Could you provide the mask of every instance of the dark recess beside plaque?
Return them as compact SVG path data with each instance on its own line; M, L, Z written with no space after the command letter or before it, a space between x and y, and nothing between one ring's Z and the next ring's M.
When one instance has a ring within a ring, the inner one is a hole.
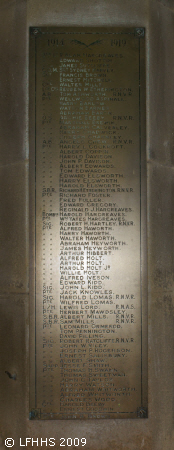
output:
M147 418L147 303L146 280L146 191L145 150L145 83L144 50L145 34L143 28L82 28L30 28L30 240L31 244L30 265L31 318L30 323L30 419Z

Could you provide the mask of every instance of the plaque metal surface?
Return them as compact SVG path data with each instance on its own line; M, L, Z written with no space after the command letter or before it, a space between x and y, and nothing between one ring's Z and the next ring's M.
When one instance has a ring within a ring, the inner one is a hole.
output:
M146 195L145 144L145 47L144 28L55 28L30 28L30 291L31 295L30 310L30 419L142 418L147 416L147 303L146 280Z

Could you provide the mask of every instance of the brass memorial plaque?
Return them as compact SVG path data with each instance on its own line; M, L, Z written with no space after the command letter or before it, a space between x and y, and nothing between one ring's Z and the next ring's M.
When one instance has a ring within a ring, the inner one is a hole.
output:
M134 418L147 416L147 326L146 259L146 191L145 152L145 86L144 47L145 41L143 28L48 28L30 28L30 232L31 301L30 340L30 419L47 419Z

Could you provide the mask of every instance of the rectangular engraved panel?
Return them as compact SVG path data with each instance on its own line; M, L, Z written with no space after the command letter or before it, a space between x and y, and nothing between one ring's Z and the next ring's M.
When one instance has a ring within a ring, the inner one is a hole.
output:
M138 29L32 28L30 32L30 228L31 253L30 258L31 277L30 366L30 418L47 419L130 418L147 417L147 331L146 326L147 306L146 283L146 225L145 122L144 39L144 29Z

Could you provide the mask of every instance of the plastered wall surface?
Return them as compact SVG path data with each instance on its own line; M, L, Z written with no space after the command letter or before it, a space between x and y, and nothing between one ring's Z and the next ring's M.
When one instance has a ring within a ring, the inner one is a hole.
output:
M76 0L49 0L1 0L0 8L1 60L1 84L2 88L0 150L1 216L0 305L1 354L0 359L1 368L0 429L0 448L5 449L4 441L8 436L14 439L14 449L20 449L19 438L24 442L26 437L40 438L53 437L59 442L60 437L86 437L88 450L174 450L174 361L173 357L174 339L174 310L173 289L174 281L173 258L173 218L174 128L173 122L174 96L173 74L174 70L173 48L174 32L174 5L172 0L147 1L143 0ZM28 387L29 383L29 328L28 324L29 310L29 241L28 218L29 203L28 180L29 163L28 128L28 44L29 26L43 26L41 25L130 26L144 26L146 30L147 111L147 187L148 191L147 208L148 254L148 313L149 317L148 338L149 345L148 366L149 419L119 420L61 421L29 421ZM9 377L6 371L16 375L16 381ZM57 443L56 450L60 447Z

